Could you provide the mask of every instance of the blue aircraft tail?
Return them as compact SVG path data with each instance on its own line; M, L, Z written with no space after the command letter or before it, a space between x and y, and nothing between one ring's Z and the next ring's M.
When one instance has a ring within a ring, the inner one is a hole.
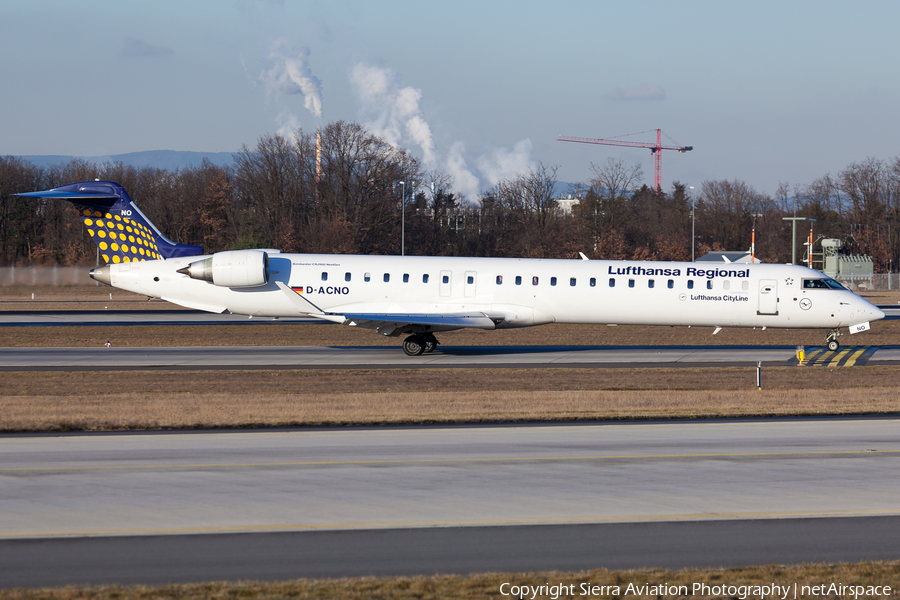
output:
M107 181L87 181L63 186L46 191L16 194L21 197L62 199L72 202L78 210L86 227L107 263L123 263L199 255L203 253L200 246L175 243L164 236L137 207L121 185Z

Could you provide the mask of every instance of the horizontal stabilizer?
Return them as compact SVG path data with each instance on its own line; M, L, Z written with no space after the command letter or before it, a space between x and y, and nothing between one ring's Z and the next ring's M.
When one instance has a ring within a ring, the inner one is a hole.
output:
M61 191L59 188L47 191L33 192L14 194L21 197L51 199L63 199L73 201L81 201L82 204L110 207L117 201L119 197L113 194L88 194L76 192Z

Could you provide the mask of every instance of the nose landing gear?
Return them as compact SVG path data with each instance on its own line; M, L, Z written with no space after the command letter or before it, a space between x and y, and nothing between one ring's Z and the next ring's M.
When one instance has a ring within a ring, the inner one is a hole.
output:
M836 352L840 348L840 344L837 339L842 333L838 329L831 329L826 336L826 345L829 351Z

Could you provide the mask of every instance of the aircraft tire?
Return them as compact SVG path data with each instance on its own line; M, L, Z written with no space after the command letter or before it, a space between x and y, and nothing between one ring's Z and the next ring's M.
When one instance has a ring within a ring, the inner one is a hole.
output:
M419 356L426 350L426 341L417 335L411 335L405 339L402 346L405 353L409 356Z
M840 345L838 341L833 339L827 342L827 347L829 351L835 352L839 349Z

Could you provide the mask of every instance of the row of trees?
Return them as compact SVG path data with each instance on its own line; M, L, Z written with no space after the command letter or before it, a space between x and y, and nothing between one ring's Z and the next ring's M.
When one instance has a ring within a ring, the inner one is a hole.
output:
M262 137L252 149L244 145L227 168L208 163L176 171L77 161L42 169L14 157L0 157L0 265L93 264L97 252L71 206L67 202L26 200L11 195L96 178L120 182L150 219L173 240L204 246L207 252L253 247L278 248L285 252L399 254L404 221L406 254L577 258L579 251L594 259L691 260L693 225L697 257L712 249L747 250L755 224L757 256L766 263L791 261L791 227L783 216L813 217L815 235L843 239L850 252L872 254L879 272L893 271L900 256L900 158L887 162L871 158L792 190L783 183L773 198L738 180L705 180L696 191L676 182L668 193L645 186L641 168L613 160L594 166L591 180L571 186L570 193L581 200L568 212L557 203L557 167L540 164L483 192L478 199L460 199L447 173L423 171L414 157L376 137L357 124L340 121L322 127L319 165L315 134L298 130L291 140L275 134Z

